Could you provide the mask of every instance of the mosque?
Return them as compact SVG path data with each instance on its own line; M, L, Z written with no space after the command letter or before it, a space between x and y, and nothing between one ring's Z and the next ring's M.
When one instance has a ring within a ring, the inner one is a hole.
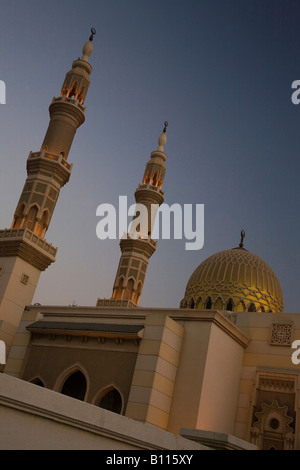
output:
M146 236L131 238L129 234L120 241L121 255L110 299L95 299L95 306L53 306L31 305L40 274L55 261L57 250L45 237L61 189L69 180L72 169L68 156L77 128L84 123L86 110L84 103L90 82L94 29L88 42L84 45L81 58L75 60L63 83L60 95L52 100L49 108L50 122L39 151L30 152L27 161L27 177L9 229L0 230L0 339L7 349L0 376L1 449L83 448L88 449L182 449L196 450L217 449L300 450L300 366L293 358L293 342L300 338L300 314L285 314L281 286L274 272L262 259L247 250L243 230L239 244L212 255L196 268L183 291L183 298L178 308L143 308L139 306L149 261L158 243L151 238L151 229ZM167 129L165 124L156 149L152 151L135 194L135 200L148 208L148 227L153 227L151 204L161 205L164 200L163 182L166 170Z

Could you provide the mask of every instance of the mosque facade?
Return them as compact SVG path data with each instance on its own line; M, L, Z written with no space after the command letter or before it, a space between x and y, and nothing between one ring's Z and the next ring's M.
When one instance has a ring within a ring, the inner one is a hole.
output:
M285 313L282 290L277 276L261 258L246 249L243 230L239 245L214 254L200 264L192 274L183 292L183 298L178 308L145 308L139 306L149 261L157 246L151 235L155 214L151 213L151 204L161 205L164 200L163 182L166 170L166 124L158 140L158 148L150 153L142 179L135 192L136 202L146 205L149 232L132 239L128 233L120 242L121 255L110 299L97 299L94 307L76 306L50 306L32 305L32 299L41 273L55 261L56 248L44 239L61 189L69 180L72 168L68 156L77 129L85 120L84 100L89 86L92 69L88 59L92 53L94 31L83 49L82 57L74 62L63 83L61 94L50 103L50 122L40 150L29 154L27 161L27 178L13 217L11 228L0 231L0 339L6 344L7 354L0 381L6 379L33 389L32 395L53 392L51 397L70 397L73 406L91 405L91 410L105 410L107 419L113 424L118 416L127 418L136 423L143 423L159 433L163 432L207 448L218 448L217 436L226 436L227 444L233 440L245 448L289 450L300 449L300 367L294 344L300 337L300 314ZM112 432L118 433L117 424Z

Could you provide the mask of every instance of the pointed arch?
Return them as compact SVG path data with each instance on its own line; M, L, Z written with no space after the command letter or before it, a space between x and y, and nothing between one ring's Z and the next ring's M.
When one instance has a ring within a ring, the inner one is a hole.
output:
M120 276L120 278L118 280L117 287L116 285L114 292L114 296L112 296L116 299L121 299L122 297L123 292L124 288L123 289L124 280L124 276Z
M134 293L134 280L135 279L131 278L127 281L127 285L124 294L124 299L129 300L131 300Z
M67 79L66 79L61 90L61 96L65 95L68 96L68 92L70 91L69 86L70 86L70 82L69 78Z
M193 297L190 301L189 306L189 308L194 309L195 307L195 302Z
M208 297L205 302L205 309L212 309L212 301L211 297Z
M155 188L158 184L158 174L157 169L154 173L152 180L152 186L155 186Z
M142 283L140 280L137 287L135 299L137 305L139 302L139 301L142 291Z
M41 218L40 221L37 221L35 229L35 233L43 238L44 238L46 232L50 221L50 214L48 209L46 209L43 213Z
M224 305L223 301L221 297L218 297L215 302L214 304L214 308L218 310L222 310L224 309Z
M149 184L150 182L150 178L151 180L150 175L150 171L149 169L144 177L143 182L143 184Z
M76 363L64 371L62 373L58 379L54 387L54 390L71 397L76 398L82 401L85 401L88 394L89 384L89 378L87 373L83 367L80 364Z
M234 303L232 299L230 298L229 298L226 304L226 310L229 311L233 311L234 309Z
M116 386L111 384L101 390L97 395L93 402L93 404L109 411L119 414L123 413L124 404L124 400L120 392Z
M256 308L254 303L252 301L248 306L247 311L250 312L256 312Z
M82 86L81 90L78 96L79 102L82 105L84 102L86 91L86 87L84 86Z
M77 372L74 372L68 376L63 385L61 391L62 394L78 399L82 401L84 400L86 394L86 390L87 386L86 379L83 373L79 370L75 371Z
M45 387L45 384L43 380L38 376L34 377L33 379L29 380L30 383L43 387Z
M75 81L72 86L72 87L69 92L68 90L67 97L71 99L73 98L76 99L78 95L77 86L78 86L77 81Z
M29 210L28 214L26 218L26 226L29 230L34 231L37 220L38 209L37 205L32 205Z
M24 217L24 213L25 205L23 202L17 209L15 215L11 228L21 228Z

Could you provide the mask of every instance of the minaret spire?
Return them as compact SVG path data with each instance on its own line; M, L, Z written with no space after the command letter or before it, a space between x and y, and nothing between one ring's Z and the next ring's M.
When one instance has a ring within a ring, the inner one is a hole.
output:
M136 203L146 207L148 234L141 233L139 237L132 238L129 234L120 241L120 247L122 252L114 283L112 297L110 300L98 299L97 305L115 305L138 306L144 283L148 263L150 258L156 250L157 242L152 239L152 229L154 225L156 212L153 208L154 204L156 209L163 203L165 194L162 188L166 170L166 161L167 157L163 149L167 143L166 130L168 124L165 120L163 132L158 139L158 145L157 149L151 153L150 160L147 162L142 182L135 191L135 197ZM141 222L140 226L145 225Z
M239 246L241 248L245 247L244 246L245 231L243 230L241 230L241 240Z
M73 62L71 70L67 73L59 96L53 98L49 108L50 120L43 142L39 151L29 153L27 161L27 178L15 211L13 221L10 229L0 230L0 339L5 341L8 353L14 334L22 316L25 306L31 304L40 275L55 259L57 250L54 246L44 240L61 188L68 182L73 165L67 161L72 142L77 129L85 121L85 111L84 102L89 85L92 68L88 61L93 49L92 40L96 30L92 29L90 40L83 46L82 57Z
M67 161L70 149L76 132L85 120L86 109L83 105L90 82L90 76L92 68L88 61L93 49L92 40L95 30L93 29L90 39L83 47L81 59L75 60L72 65L72 69L67 73L59 97L54 97L49 108L50 122L39 152L30 152L27 162L27 168L28 176L15 212L11 228L28 228L43 238L48 228L60 190L69 180L72 168L72 164Z

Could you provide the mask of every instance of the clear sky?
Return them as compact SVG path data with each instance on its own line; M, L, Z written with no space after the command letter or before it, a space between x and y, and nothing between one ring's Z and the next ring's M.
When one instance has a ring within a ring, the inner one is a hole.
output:
M118 205L119 195L127 195L129 204L134 204L134 193L143 176L145 166L167 119L167 171L164 184L166 204L205 204L205 246L200 251L185 251L185 240L159 240L157 249L149 264L140 305L147 307L178 307L190 275L201 262L212 254L239 245L241 228L246 232L245 247L265 260L277 275L283 289L286 312L300 313L299 279L300 134L300 106L291 102L293 80L300 80L300 0L50 0L0 0L0 79L6 84L6 104L0 104L0 228L9 227L26 178L26 161L29 151L39 151L49 122L48 108L53 96L58 96L66 73L79 56L93 26L97 32L93 44L91 85L86 100L86 121L77 132L68 159L73 165L71 180L61 191L46 239L58 248L57 261L42 274L33 302L60 305L96 305L97 297L110 298L120 255L119 240L99 240L96 235L96 208L103 203Z

